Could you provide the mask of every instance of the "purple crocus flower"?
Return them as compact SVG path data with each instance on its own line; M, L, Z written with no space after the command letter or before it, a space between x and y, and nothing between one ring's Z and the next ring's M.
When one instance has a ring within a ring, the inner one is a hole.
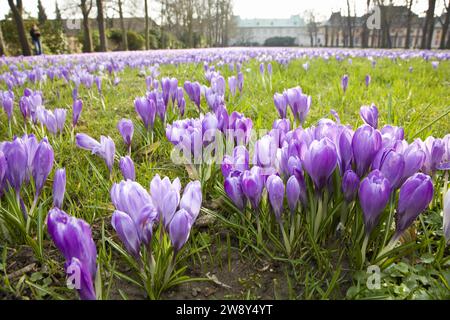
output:
M369 107L370 106L362 106L360 109L360 115L364 122L369 125L375 129L377 129L378 125L378 111L377 107L373 104Z
M115 144L113 140L109 137L101 136L100 138L100 142L92 138L87 135L79 132L76 136L76 143L77 147L88 150L104 159L111 174L114 163L115 149Z
M77 124L81 113L82 112L83 104L82 100L78 99L75 99L77 100L74 100L72 108L72 125L74 128Z
M96 295L93 281L93 277L91 274L81 262L80 260L75 257L72 257L71 260L66 262L65 267L66 272L69 277L74 276L79 277L79 287L78 292L80 299L85 300L96 300Z
M294 214L296 209L297 209L297 205L300 199L301 188L297 178L293 175L288 180L286 184L286 192L288 204L291 214Z
M389 200L392 189L389 180L385 178L379 170L374 170L365 178L361 182L359 188L359 197L360 203L363 213L363 218L365 226L366 234L369 235L376 225L380 216L387 204Z
M344 93L344 95L347 89L349 80L349 77L346 73L341 79L341 86L343 90Z
M191 101L196 105L199 110L200 110L200 103L201 91L201 87L199 83L198 82L194 82L186 81L184 84L184 88Z
M430 177L422 173L416 173L405 181L405 182L400 189L396 219L396 234L393 238L398 238L408 228L421 212L427 208L433 197L433 184Z
M425 159L425 154L417 143L412 143L404 150L403 156L405 161L405 165L402 180L402 182L413 175L415 173L419 171L422 167L424 163Z
M53 206L58 208L61 209L63 204L64 197L66 186L66 172L65 168L60 169L56 170L54 177L53 188Z
M264 63L261 63L259 67L259 71L262 77L263 75L264 77L265 67Z
M424 163L422 169L426 174L432 175L436 171L439 164L440 164L445 153L445 147L441 139L437 139L431 136L430 136L423 142L419 139L416 140L421 146L426 155Z
M0 97L3 108L7 115L9 121L11 120L13 113L13 102L14 96L11 91L7 91L5 92L0 92Z
M253 162L262 168L268 168L273 167L275 162L278 145L277 141L270 135L265 135L255 143L254 153L254 157Z
M70 266L76 261L82 276L81 288L77 289L79 294L82 299L95 299L95 293L93 285L93 280L95 277L97 268L96 263L97 250L94 242L92 238L92 234L90 226L83 220L70 216L63 211L57 208L53 208L48 212L47 221L48 231L55 245L64 256L66 260L66 266Z
M273 72L272 66L273 65L269 62L267 66L267 69L269 77L271 77Z
M124 141L124 142L128 147L131 146L134 130L133 122L131 120L127 119L121 119L118 123L117 127Z
M5 183L4 179L5 179L6 174L7 170L7 164L6 159L4 154L1 150L1 147L0 149L0 198L3 194L3 190Z
M328 138L324 138L319 141L315 140L311 143L305 156L303 163L305 169L314 182L318 190L321 190L326 184L329 178L333 172L337 164L337 154L334 145Z
M379 168L378 168L383 174L391 183L391 186L395 189L399 188L404 173L405 163L403 155L394 151L394 150L390 149L385 151L383 155Z
M154 177L150 183L150 189L151 197L153 201L154 205L157 210L159 215L162 219L165 227L167 227L170 221L175 213L180 201L180 196L181 184L179 179L177 178L170 182L170 178L166 177L165 176L162 180L158 174L154 176Z
M190 231L193 221L191 220L192 218L189 212L182 208L175 213L173 217L168 226L168 231L171 242L174 249L175 255L182 248L187 241L189 237Z
M99 94L102 95L102 78L99 76L95 76L94 80Z
M6 161L8 170L6 172L6 177L11 187L15 190L17 195L19 194L22 185L25 179L27 173L28 161L28 155L26 146L24 142L19 138L14 138L13 142L6 142L3 146L3 151Z
M443 225L444 237L445 237L447 244L450 240L450 188L446 193L444 197L443 212L444 210Z
M54 152L51 146L45 137L39 144L37 148L33 159L32 166L32 174L36 188L35 198L37 199L41 192L47 178L53 167L54 156Z
M62 134L62 133L64 130L65 121L66 121L67 110L65 109L58 108L53 111L56 121L56 126L58 131Z
M115 210L112 216L111 223L114 229L118 235L121 241L124 245L127 251L131 254L137 259L139 256L140 247L141 243L139 233L135 223L132 219L128 214L121 211Z
M286 118L287 110L287 102L286 95L281 94L279 93L275 93L273 98L275 106L280 116L280 118Z
M355 161L356 165L356 172L360 178L366 173L370 166L375 156L378 152L382 145L382 141L380 132L376 130L372 127L368 125L363 125L356 130L353 136L352 143L353 157Z
M201 208L202 198L202 193L200 181L192 181L187 184L185 188L182 196L180 202L180 208L186 210L189 214L191 218L191 222L194 223L198 216Z
M242 189L241 180L239 176L229 176L225 179L224 184L224 189L228 196L233 202L239 210L244 211L246 204L246 199Z
M135 168L134 164L132 160L129 156L125 156L120 158L119 165L120 170L125 180L129 179L130 180L134 181L136 180L135 173Z
M146 129L148 130L153 128L154 120L155 122L156 110L156 105L154 101L150 100L145 97L139 97L141 98L136 98L134 102L136 111L142 120Z
M244 81L244 77L242 72L238 72L237 80L238 82L238 88L240 92L241 93L242 93Z
M234 96L236 95L237 85L237 78L234 76L232 76L228 78L228 83L230 91L232 96Z
M368 87L371 81L371 77L368 73L365 77L365 83L366 87Z
M311 96L306 95L302 93L300 86L295 88L291 88L284 92L287 98L287 101L290 107L295 118L302 124L303 124L310 109L312 101Z
M247 170L243 172L241 181L242 185L242 190L245 195L249 200L254 210L258 210L264 186L264 181L261 168L257 166L255 166L250 169L252 170Z
M281 217L283 209L284 196L285 188L284 184L281 178L277 175L270 175L267 179L266 186L268 193L269 200L271 205L277 221L281 221Z
M345 200L349 203L354 200L357 194L359 185L359 178L354 171L350 170L347 170L344 174L343 178L342 179L342 190L344 197Z

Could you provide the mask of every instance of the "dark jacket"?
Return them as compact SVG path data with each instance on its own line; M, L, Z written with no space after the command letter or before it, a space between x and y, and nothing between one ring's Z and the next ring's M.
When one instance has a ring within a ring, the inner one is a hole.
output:
M39 28L35 27L33 27L30 31L30 35L33 41L38 41L40 36L40 32Z

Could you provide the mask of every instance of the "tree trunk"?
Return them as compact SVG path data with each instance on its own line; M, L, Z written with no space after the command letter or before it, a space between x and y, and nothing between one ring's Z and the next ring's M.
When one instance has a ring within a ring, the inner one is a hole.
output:
M353 48L353 38L352 29L351 16L350 5L349 0L347 0L347 24L348 32L349 44L350 48Z
M413 0L408 0L407 5L408 14L407 16L406 35L404 46L405 49L409 49L410 45L411 29L411 25L412 11L411 11Z
M144 1L145 13L145 49L148 50L149 50L149 25L148 8L148 0L146 0Z
M88 8L87 4L87 0L81 0L81 4L80 5L83 17L83 52L92 52L93 50L92 36L91 35L89 21L89 15L91 7Z
M107 44L105 26L104 16L103 9L103 0L96 0L97 8L97 21L99 33L100 47L100 51L104 52L107 51Z
M441 49L445 49L445 45L446 37L447 35L450 22L450 0L447 6L446 7L446 13L445 20L442 26L442 31L439 48Z
M6 49L3 36L2 30L1 27L1 23L0 25L0 56L6 55Z
M126 51L128 50L128 46L127 29L126 31L124 20L122 6L122 0L118 0L119 13L120 23L122 35L122 50Z
M434 27L434 12L435 8L436 0L429 0L428 3L428 9L426 15L425 22L423 28L421 47L423 49L430 49L431 47L432 38Z
M15 5L13 0L8 0L9 5L16 25L19 37L19 39L22 49L22 54L25 56L30 56L31 54L31 49L27 38L26 35L25 29L22 17L22 11L23 7L22 4L22 0L17 0Z

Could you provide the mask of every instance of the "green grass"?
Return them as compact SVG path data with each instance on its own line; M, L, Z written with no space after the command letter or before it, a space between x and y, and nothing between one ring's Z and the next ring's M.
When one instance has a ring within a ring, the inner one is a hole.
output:
M298 85L312 98L312 107L304 126L315 124L321 117L329 117L330 108L339 112L342 123L356 127L362 124L359 114L359 106L373 103L380 109L380 127L386 124L404 126L407 140L430 135L441 137L450 132L450 61L441 61L438 69L434 70L429 62L419 59L393 61L389 59L379 59L374 69L368 59L353 58L353 62L317 59L309 60L309 70L305 71L302 66L306 59L294 60L286 67L273 62L273 74L270 87L268 79L263 85L259 71L259 62L253 60L243 65L244 79L244 93L233 98L226 92L226 104L229 112L236 110L251 118L256 129L270 129L273 121L278 118L273 102L273 94ZM417 224L419 249L402 259L398 259L386 272L383 288L375 293L364 289L367 274L349 269L342 254L345 248L320 248L310 241L306 233L302 233L298 256L291 259L282 256L282 243L268 245L267 250L258 248L250 238L253 233L243 231L220 189L222 182L220 177L216 188L208 188L203 211L219 217L206 232L192 232L187 249L200 251L188 257L190 270L201 270L203 277L209 270L230 269L230 259L220 260L221 253L236 250L241 261L250 265L259 261L273 260L285 270L282 282L288 293L280 296L277 292L282 283L273 283L273 298L309 299L314 298L334 299L355 298L442 298L448 295L450 273L449 269L448 250L439 238L442 220L438 219L442 209L437 204L422 225ZM93 226L103 277L103 298L128 298L127 286L117 287L114 272L124 263L104 239L116 237L110 225L110 218L113 211L109 193L112 183L122 179L116 162L111 180L103 160L77 148L71 137L71 88L60 81L52 83L48 81L42 88L47 109L61 107L69 109L64 136L49 137L55 152L55 167L66 167L67 183L64 208L68 213L85 220ZM157 173L163 176L180 177L183 186L190 180L183 166L173 165L169 156L173 146L165 138L161 122L157 120L158 137L153 145L146 145L141 122L134 110L133 98L146 94L145 78L138 76L138 70L127 69L120 74L121 82L114 88L107 79L103 81L105 111L94 86L90 92L82 86L79 95L85 104L76 130L97 138L101 135L111 136L116 143L116 157L126 155L127 151L116 127L120 118L131 118L136 126L132 149L132 157L136 165L137 181L147 188L152 177ZM19 261L22 267L30 264L36 259L20 253L31 241L19 243L5 239L0 242L0 249L3 253L0 262L0 296L36 299L73 299L77 294L65 288L62 257L57 253L46 232L43 236L43 251L33 270L11 279L6 277L17 268L16 257L21 256ZM206 84L202 65L164 65L160 66L161 76L178 77L179 85L188 80ZM23 135L22 118L16 104L23 91L16 91L14 135ZM248 285L248 278L238 298L256 298L258 285ZM0 141L10 140L5 112L0 112ZM349 74L349 86L345 96L339 84L343 74ZM187 117L197 117L199 113L187 97ZM52 174L44 190L42 199L51 198ZM40 202L42 212L47 212L51 204L50 200ZM232 74L227 66L219 68L225 79ZM226 240L220 240L218 234L224 230L231 231ZM373 78L367 89L363 81L367 73ZM428 253L433 257L424 262L421 258ZM0 209L6 206L6 198L1 198ZM40 239L33 233L33 244ZM207 264L203 261L202 256L209 257ZM201 105L206 109L204 98ZM407 71L411 65L414 72ZM444 258L439 257L440 249Z

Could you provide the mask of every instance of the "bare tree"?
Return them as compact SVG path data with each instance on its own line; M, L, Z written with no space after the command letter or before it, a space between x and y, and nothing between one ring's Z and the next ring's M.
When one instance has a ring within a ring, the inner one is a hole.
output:
M106 36L105 23L103 5L103 0L96 0L97 10L97 21L99 33L100 47L100 51L107 51L107 41Z
M92 52L93 50L92 36L91 35L89 20L89 15L91 11L92 7L92 0L81 0L80 4L80 8L82 13L83 19L83 51L86 52Z
M6 55L6 49L4 40L2 31L1 26L0 24L0 56Z
M31 55L31 51L30 46L28 40L26 36L25 27L23 21L22 15L23 9L23 5L22 0L16 0L16 5L13 0L8 0L9 5L15 22L18 33L19 39L22 49L22 54L25 56L29 56Z
M351 13L350 4L349 0L347 0L347 29L349 41L349 45L352 49L353 47L353 33L352 28Z
M449 0L447 4L446 5L444 1L444 4L446 12L445 19L443 23L442 24L442 31L439 48L441 49L445 49L446 47L446 37L448 32L450 21L450 0ZM449 38L447 41L447 43L449 43L450 37Z
M150 46L149 45L149 23L148 6L148 0L144 0L145 12L145 49L148 50L149 50Z
M428 0L428 10L427 10L424 24L423 29L421 47L423 49L430 49L431 47L433 31L434 31L434 14L436 2L436 0Z
M412 9L413 0L406 0L407 15L406 28L406 37L404 45L404 48L407 49L410 47L411 27L412 11L411 9Z
M127 51L128 49L128 42L127 29L126 29L123 15L122 2L122 0L118 0L118 6L119 14L120 24L122 35L122 50Z
M312 48L315 44L315 36L317 33L317 24L315 20L315 15L313 11L311 10L305 12L305 14L307 18L307 29L310 39L310 45Z

